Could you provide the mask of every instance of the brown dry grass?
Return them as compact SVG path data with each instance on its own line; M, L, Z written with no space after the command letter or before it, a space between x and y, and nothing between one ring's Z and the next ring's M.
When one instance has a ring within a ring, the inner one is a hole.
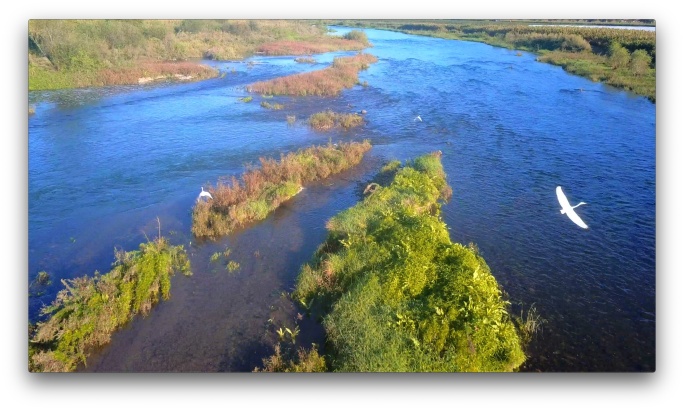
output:
M293 75L255 83L247 87L248 91L264 94L277 95L305 96L309 95L326 96L334 96L339 94L342 90L353 87L358 81L358 71L369 68L369 65L378 61L377 57L363 52L353 56L335 58L331 67L311 72Z
M322 112L316 113L309 117L309 124L313 129L324 131L337 127L341 127L346 129L359 126L363 124L363 118L360 114L350 113L346 114L338 113L337 113L330 110Z
M260 46L257 50L266 55L276 56L277 55L306 55L317 54L340 50L344 50L348 51L355 50L361 50L368 46L359 41L340 38L335 38L331 37L328 39L320 39L316 41L298 41L284 40L267 43Z
M272 158L259 158L260 166L249 165L240 180L234 176L220 180L216 187L209 187L208 191L212 194L213 199L208 202L198 202L193 210L192 221L192 233L198 237L215 238L228 233L250 222L263 219L283 202L300 192L303 184L325 178L357 165L372 145L366 140L362 142L354 142L313 146L294 152L282 155L279 161Z

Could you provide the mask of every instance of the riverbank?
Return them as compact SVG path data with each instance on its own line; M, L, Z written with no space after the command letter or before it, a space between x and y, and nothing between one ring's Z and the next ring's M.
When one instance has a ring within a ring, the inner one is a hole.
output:
M567 71L584 77L596 82L600 82L644 96L655 103L656 99L656 60L655 31L587 27L559 26L546 25L532 26L517 20L503 21L466 20L444 21L424 21L344 20L340 21L328 21L329 24L358 28L372 28L446 39L480 42L494 46L526 51L537 54L539 61L561 66Z
M139 84L154 81L195 81L219 76L219 71L190 60L241 60L254 55L304 55L334 51L358 51L371 46L365 37L354 34L343 37L328 36L326 26L317 21L293 20L30 20L28 36L29 44L29 90L49 90L95 86Z

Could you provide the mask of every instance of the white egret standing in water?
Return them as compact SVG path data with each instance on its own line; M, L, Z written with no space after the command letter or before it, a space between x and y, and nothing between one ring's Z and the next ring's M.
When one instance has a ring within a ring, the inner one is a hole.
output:
M562 190L560 186L557 186L556 191L557 196L560 204L562 208L560 212L567 215L572 221L582 228L587 229L588 227L576 213L573 209L579 206L587 203L581 202L574 206L571 206L568 200Z

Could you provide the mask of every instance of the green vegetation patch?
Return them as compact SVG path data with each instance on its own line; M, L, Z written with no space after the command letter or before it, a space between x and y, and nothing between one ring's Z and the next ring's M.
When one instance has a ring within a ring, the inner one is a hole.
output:
M284 105L279 103L272 103L265 101L263 101L260 103L261 107L272 110L282 110L284 107Z
M328 177L357 165L362 159L365 153L372 147L368 140L361 142L353 142L310 147L280 156L280 160L260 158L260 166L250 166L239 181L236 177L225 178L215 187L208 188L214 198L206 202L198 202L193 209L192 218L192 232L196 237L216 238L250 222L264 219L283 202L298 194L303 188L303 184Z
M484 259L472 248L451 242L447 228L440 216L441 201L452 195L441 165L441 152L421 156L399 168L394 162L384 171L395 175L390 184L373 190L361 203L333 217L327 224L328 238L315 254L311 262L302 267L292 296L313 313L321 314L327 337L326 361L333 372L497 372L517 370L525 359L520 338L507 310L508 304Z
M118 251L111 271L103 276L96 272L92 278L86 276L70 280L61 280L65 288L59 292L52 304L43 308L41 314L50 318L35 325L29 337L29 370L33 372L69 372L75 370L79 363L86 364L87 356L92 349L108 343L113 332L128 322L137 314L147 315L152 306L160 300L170 298L171 278L177 270L191 276L189 260L183 246L171 246L164 237L142 244L139 250L130 252Z
M346 114L342 113L337 113L329 110L313 114L309 118L308 122L311 127L317 130L328 130L337 127L341 127L346 129L356 127L361 125L364 123L363 118L361 115L354 113L350 113Z

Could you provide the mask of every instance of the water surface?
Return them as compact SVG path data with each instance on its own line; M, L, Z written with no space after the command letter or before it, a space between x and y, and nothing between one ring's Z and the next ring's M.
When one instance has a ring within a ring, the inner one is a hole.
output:
M29 299L29 319L36 320L41 304L49 303L61 286L57 279L109 271L115 247L132 250L147 237L156 236L158 216L163 234L189 250L195 276L173 278L171 299L156 306L148 317L134 320L88 362L88 371L251 371L273 347L276 326L302 326L301 345L320 339L320 329L297 316L298 310L287 299L299 269L325 237L324 221L358 201L364 184L385 160L406 160L438 149L443 152L443 163L455 195L442 211L453 241L476 244L510 300L513 313L535 307L546 322L531 344L524 371L655 371L655 105L644 98L564 72L561 68L537 62L534 55L477 43L422 37L377 30L365 30L380 61L360 74L369 87L357 86L334 98L273 98L286 106L281 112L262 109L257 102L241 103L245 86L252 82L324 67L342 52L317 56L317 65L296 64L293 57L257 57L245 62L210 62L226 76L196 83L89 89L28 94L37 111L29 120L29 280L42 269L53 275L53 284L44 296ZM309 145L369 138L374 147L358 169L310 187L265 220L216 242L197 242L190 235L190 212L202 185L215 184L219 176L240 174L247 163ZM350 131L314 132L304 123L309 114L329 108L339 111L367 111L365 127ZM576 211L590 227L584 231L561 214L554 188L561 185L571 203L588 202ZM212 253L230 247L242 269L232 274L208 260ZM286 115L296 115L296 124L287 125Z

